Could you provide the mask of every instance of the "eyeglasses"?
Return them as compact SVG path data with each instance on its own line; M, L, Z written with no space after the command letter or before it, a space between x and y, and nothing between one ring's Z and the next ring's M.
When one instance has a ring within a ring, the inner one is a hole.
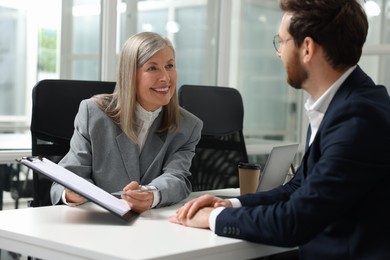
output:
M293 38L289 38L285 40L282 40L280 36L278 34L273 37L273 44L275 49L279 54L280 47L282 44L283 43L290 41L288 40L293 40Z

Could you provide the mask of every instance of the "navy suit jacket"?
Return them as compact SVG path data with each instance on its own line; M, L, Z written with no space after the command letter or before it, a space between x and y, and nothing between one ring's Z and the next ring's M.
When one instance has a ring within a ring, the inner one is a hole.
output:
M219 235L233 237L271 245L290 247L299 246L301 259L390 259L390 100L389 95L383 86L377 86L358 66L342 84L330 104L314 140L306 152L294 178L288 183L270 191L238 197L244 207L224 209L217 218L215 232Z

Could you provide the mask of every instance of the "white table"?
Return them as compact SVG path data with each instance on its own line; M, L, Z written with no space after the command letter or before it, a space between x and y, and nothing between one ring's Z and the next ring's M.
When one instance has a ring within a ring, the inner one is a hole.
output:
M290 250L290 249L276 247L253 243L241 240L217 236L210 230L190 228L171 223L167 220L182 203L169 207L150 210L142 214L132 223L127 223L94 204L89 203L81 207L55 206L0 211L0 248L19 253L44 259L142 259L240 259L246 259L264 256ZM207 192L222 195L238 195L238 189L228 189ZM190 199L200 195L204 192L196 192L190 195Z
M16 159L21 159L19 158L31 156L31 149L22 149L20 150L0 150L0 164L16 163Z
M26 132L27 133L0 133L0 164L15 163L15 160L25 156L31 156L31 137L30 133Z

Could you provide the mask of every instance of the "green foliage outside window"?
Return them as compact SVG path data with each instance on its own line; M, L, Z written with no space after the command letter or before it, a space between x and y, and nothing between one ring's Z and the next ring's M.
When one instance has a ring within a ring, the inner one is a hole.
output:
M39 30L38 54L38 72L49 72L53 73L56 72L57 56L57 31L52 29L43 28Z

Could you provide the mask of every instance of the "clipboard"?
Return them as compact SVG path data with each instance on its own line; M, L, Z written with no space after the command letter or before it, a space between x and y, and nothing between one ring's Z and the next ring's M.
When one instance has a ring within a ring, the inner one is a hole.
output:
M57 164L43 157L37 156L38 157L25 157L16 161L46 176L54 181L75 192L92 202L93 202L107 210L111 213L128 222L132 221L136 217L140 215L133 211L125 200L116 197L85 179Z

